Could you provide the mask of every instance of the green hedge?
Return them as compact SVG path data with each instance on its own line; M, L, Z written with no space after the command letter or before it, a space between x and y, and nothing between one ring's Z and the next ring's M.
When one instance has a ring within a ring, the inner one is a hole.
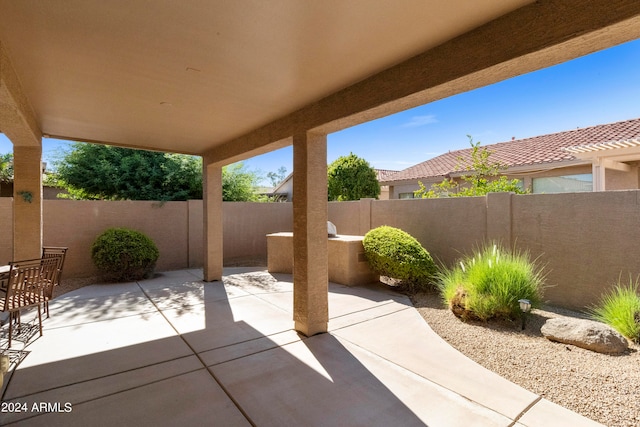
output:
M410 292L415 292L427 286L436 272L436 266L431 256L414 237L399 229L388 226L382 226L371 230L365 236L363 242L365 253L370 266L377 274L400 280L402 285Z
M106 230L96 238L91 249L92 260L101 273L104 280L119 282L144 279L152 276L155 268L155 264L159 256L159 252L154 242L143 233L125 228L112 228Z

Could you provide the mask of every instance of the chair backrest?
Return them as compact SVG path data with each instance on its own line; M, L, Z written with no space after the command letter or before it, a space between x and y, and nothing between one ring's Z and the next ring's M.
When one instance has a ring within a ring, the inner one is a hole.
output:
M56 275L54 279L53 286L56 286L60 284L61 277L65 258L68 247L43 247L42 254L42 259L49 258L55 258L58 262ZM51 297L51 295L48 296Z
M48 288L52 286L56 274L58 261L56 258L43 258L39 259L15 261L10 263L10 268L4 307L2 311L15 311L23 308L41 304L43 301L44 295Z

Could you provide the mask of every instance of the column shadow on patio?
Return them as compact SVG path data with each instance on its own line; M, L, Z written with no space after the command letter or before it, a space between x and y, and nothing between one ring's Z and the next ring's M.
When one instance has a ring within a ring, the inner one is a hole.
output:
M222 425L292 425L381 424L425 425L423 421L352 354L361 350L329 334L309 338L299 337L292 329L292 283L278 280L262 271L252 274L225 276L224 282L205 283L199 280L186 280L179 274L131 284L92 286L62 297L51 304L52 318L45 323L45 336L29 344L30 355L14 372L4 391L2 402L27 410L0 414L2 425L25 422L31 425L85 425L98 421L102 424L135 425L155 425L208 423ZM348 289L340 287L337 296L348 295ZM370 292L380 300L380 293Z

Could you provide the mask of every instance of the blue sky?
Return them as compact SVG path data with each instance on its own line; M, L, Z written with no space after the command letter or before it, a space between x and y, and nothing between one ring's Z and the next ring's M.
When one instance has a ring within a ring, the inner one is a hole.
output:
M328 163L351 152L365 159L375 168L401 170L448 151L468 147L468 134L483 145L510 140L513 136L517 139L640 117L640 39L562 64L448 98L328 135ZM288 172L292 172L292 148L288 147L244 161L248 168L265 174L284 166ZM51 159L55 152L66 146L65 142L45 139L42 144L45 161ZM0 133L0 154L12 151L11 143Z

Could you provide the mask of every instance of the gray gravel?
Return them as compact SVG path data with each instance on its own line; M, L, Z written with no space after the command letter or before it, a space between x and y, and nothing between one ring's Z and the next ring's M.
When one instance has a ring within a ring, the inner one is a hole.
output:
M540 328L548 318L564 316L585 317L583 314L547 306L528 315L525 331L521 331L520 322L462 322L446 308L437 293L425 293L414 296L414 305L433 330L454 347L470 358L507 379L549 400L608 426L640 426L640 345L631 345L628 351L618 356L604 355L569 345L551 342L542 336Z

